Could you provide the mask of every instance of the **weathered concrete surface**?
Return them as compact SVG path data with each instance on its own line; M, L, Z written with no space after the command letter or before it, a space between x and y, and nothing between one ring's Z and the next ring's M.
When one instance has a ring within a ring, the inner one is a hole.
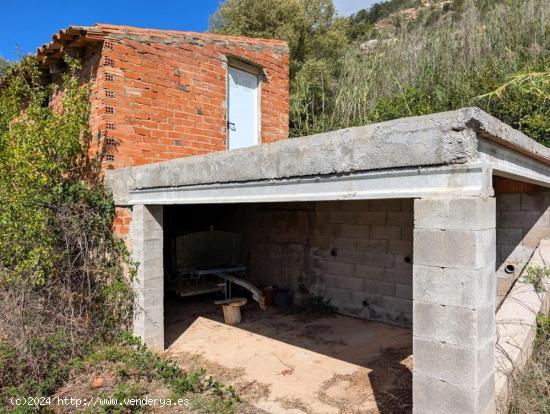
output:
M163 248L163 206L149 206L135 205L132 212L132 222L130 230L133 260L139 264L134 282L135 302L133 330L135 335L141 337L146 344L154 351L164 351L164 309L163 305L164 295Z
M113 191L117 204L124 204L128 199L128 191L151 188L168 188L223 183L235 183L348 174L382 169L467 163L479 159L478 140L482 138L513 149L546 164L550 164L550 150L477 108L465 108L460 110L395 120L365 126L346 129L263 145L230 151L214 153L107 172L106 181Z
M546 289L538 293L532 284L524 282L520 277L502 304L496 316L497 338L495 361L496 368L495 389L497 404L497 412L502 413L507 413L507 405L510 395L510 376L522 370L531 355L537 327L537 316L540 312L547 314L550 308L550 295L548 291L550 287L550 280L544 280L543 285ZM535 266L549 267L550 261L550 239L542 240L526 267Z
M253 413L294 414L385 413L410 412L411 374L411 337L410 330L338 315L304 320L297 315L285 314L272 308L264 312L251 304L243 309L243 322L236 327L222 324L221 311L210 303L200 303L193 309L193 303L180 303L178 307L168 308L167 335L174 340L166 353L188 371L203 367L227 385L233 385L240 396L255 407Z

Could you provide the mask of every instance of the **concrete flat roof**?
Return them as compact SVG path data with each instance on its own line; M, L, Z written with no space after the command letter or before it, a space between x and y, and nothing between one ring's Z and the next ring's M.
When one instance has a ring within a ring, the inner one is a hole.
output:
M550 150L478 108L465 108L460 110L394 120L365 126L344 129L240 149L182 158L153 164L107 171L106 184L112 191L117 205L148 204L175 204L280 201L297 201L415 197L440 194L492 195L492 175L498 175L550 187Z

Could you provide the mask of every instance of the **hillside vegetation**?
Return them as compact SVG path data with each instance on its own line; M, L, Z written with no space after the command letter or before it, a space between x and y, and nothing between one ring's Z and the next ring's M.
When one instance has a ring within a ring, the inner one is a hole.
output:
M250 6L251 0L226 0L212 19L211 30L224 33L283 38L289 40L293 62L291 74L291 135L297 136L402 117L455 109L466 106L478 106L550 147L550 110L549 89L550 3L546 0L469 0L435 1L394 0L376 5L349 18L338 18L330 0L254 0L254 7ZM280 25L278 11L282 6L292 4L291 23ZM271 10L261 19L256 18L263 10ZM310 32L315 37L314 45L308 41Z
M107 403L86 412L122 413L145 411L141 408L123 404L124 399L163 396L167 398L190 400L186 411L232 413L239 400L233 389L222 385L201 371L188 373L178 368L174 363L153 354L125 331L132 325L133 295L130 283L135 269L123 242L114 235L111 228L115 214L112 198L103 186L101 174L102 151L91 150L99 147L89 130L90 103L89 88L79 84L79 62L66 58L70 69L63 77L62 111L56 111L45 103L54 86L42 84L37 60L29 57L9 67L0 84L0 233L0 413L75 412L76 405L58 405L55 400L38 399L53 396L117 398L121 403ZM33 397L14 403L13 398ZM175 407L171 412L181 412L182 408Z

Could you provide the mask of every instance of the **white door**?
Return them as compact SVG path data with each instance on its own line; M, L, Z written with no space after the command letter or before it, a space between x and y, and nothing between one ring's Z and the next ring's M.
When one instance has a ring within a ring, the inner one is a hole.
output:
M258 76L254 74L229 66L228 71L228 141L228 148L233 149L251 146L258 144L258 108L259 104L258 99Z

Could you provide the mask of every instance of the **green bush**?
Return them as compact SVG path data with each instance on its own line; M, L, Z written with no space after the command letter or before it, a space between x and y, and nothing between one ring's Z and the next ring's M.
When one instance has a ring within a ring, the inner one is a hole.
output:
M509 83L511 77L530 72L544 72L548 77L550 34L546 23L550 14L550 3L543 0L527 0L491 2L465 0L460 14L444 17L427 26L412 25L403 27L392 42L382 43L375 51L367 54L349 53L343 62L338 81L333 91L325 91L326 96L334 96L333 111L322 121L324 128L333 129L401 117L455 109L466 106L479 106L543 143L548 144L548 120L550 116L547 83L542 85L546 92L536 96L533 89L526 90L527 82ZM498 96L489 93L498 89L504 84L509 84ZM293 131L294 136L303 134L304 127ZM310 122L320 122L317 116L309 115Z
M125 273L124 267L130 265L124 244L113 235L111 229L115 211L111 198L103 186L100 173L102 151L92 151L99 143L93 141L89 131L90 104L88 87L79 83L79 62L67 59L68 68L59 85L44 84L35 59L26 58L18 64L9 67L1 81L0 96L0 315L0 401L13 394L37 396L48 395L62 383L68 372L66 362L84 353L97 343L112 341L117 332L129 325L133 299L129 283L132 271ZM48 97L56 87L62 90L61 108L54 110L48 103Z

